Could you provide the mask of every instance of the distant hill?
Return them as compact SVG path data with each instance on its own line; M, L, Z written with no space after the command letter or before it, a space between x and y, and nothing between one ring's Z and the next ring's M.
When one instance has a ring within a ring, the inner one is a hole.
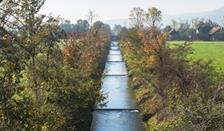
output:
M183 20L191 20L193 18L203 18L201 17L205 18L210 19L213 21L218 23L219 24L223 24L224 22L223 18L224 16L224 7L211 11L204 12L192 13L176 15L163 15L163 22L162 20L163 25L165 25L170 24L172 19L179 21L181 20L185 21ZM109 20L104 23L106 23L110 25L112 28L115 24L119 24L125 26L129 26L129 22L128 18L123 18L121 19L117 19Z
M178 21L181 20L191 20L193 18L203 18L201 17L205 18L210 19L213 21L219 23L217 24L222 24L222 20L224 22L223 18L224 16L224 7L211 11L204 12L194 13L183 14L177 15L164 15L163 20L163 22L166 26L166 24L170 24L171 20L174 19Z

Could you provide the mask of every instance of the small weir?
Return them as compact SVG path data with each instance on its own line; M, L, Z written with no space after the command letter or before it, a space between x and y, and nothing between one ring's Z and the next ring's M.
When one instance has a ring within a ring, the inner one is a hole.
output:
M140 117L138 109L137 110L135 100L134 98L131 91L128 87L128 80L127 71L125 63L122 58L121 52L120 50L117 42L112 42L111 45L104 73L104 77L102 81L102 90L103 94L107 97L106 100L102 103L106 103L105 106L97 106L93 111L93 119L91 127L91 131L145 131L142 121Z

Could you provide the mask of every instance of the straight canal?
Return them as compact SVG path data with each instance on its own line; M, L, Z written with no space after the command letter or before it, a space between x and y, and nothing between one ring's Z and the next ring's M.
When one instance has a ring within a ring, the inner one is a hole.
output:
M93 115L93 119L91 127L91 131L145 131L142 121L140 117L139 112L136 106L135 99L132 94L132 92L128 86L128 80L127 71L125 63L122 58L121 52L120 50L117 42L112 42L111 45L104 73L104 77L102 80L102 90L103 94L107 97L103 103L107 103L103 106L97 106L95 110L94 108Z

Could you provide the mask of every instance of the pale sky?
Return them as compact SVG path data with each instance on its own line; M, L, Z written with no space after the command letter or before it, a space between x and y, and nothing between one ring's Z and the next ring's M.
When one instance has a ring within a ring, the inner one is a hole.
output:
M59 16L63 18L71 20L73 22L81 18L84 19L88 13L89 9L90 10L94 11L97 16L97 19L104 21L114 19L124 18L128 18L130 10L135 7L140 7L144 9L155 6L156 7L160 9L163 13L164 14L177 14L190 13L197 12L210 11L224 6L224 0L46 0L46 2L41 11L41 13L45 13L49 14L51 13L55 16Z

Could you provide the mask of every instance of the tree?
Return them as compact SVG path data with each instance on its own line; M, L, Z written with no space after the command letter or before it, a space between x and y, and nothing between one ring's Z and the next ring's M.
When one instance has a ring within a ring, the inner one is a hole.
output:
M3 45L0 51L0 61L4 63L0 63L0 89L2 93L0 100L1 105L0 108L0 130L18 130L22 129L27 130L41 130L43 126L53 130L57 128L56 126L52 127L52 122L60 117L56 113L55 109L52 109L53 105L48 103L46 105L46 97L44 97L43 93L46 89L44 85L50 79L45 79L52 64L52 57L56 47L54 43L58 41L59 30L58 21L51 17L47 17L43 15L39 15L38 13L45 1L43 0L29 0L13 1L9 0L4 2L1 7L0 20L1 27L0 32L1 35L0 40ZM62 121L55 122L60 126ZM49 121L50 116L53 120ZM51 109L51 113L47 111ZM48 110L45 110L47 106ZM43 123L49 123L46 125Z
M209 32L213 27L215 24L216 23L214 23L210 20L205 20L201 19L198 24L198 31L199 31L198 35L198 39L201 40L209 40L210 39L209 36Z
M10 32L14 34L15 39L17 39L17 42L16 42L18 46L22 47L23 51L21 55L26 55L25 59L26 58L29 59L30 57L32 62L29 63L29 68L30 68L34 69L31 71L35 71L36 66L36 58L38 45L40 44L42 39L40 38L46 30L42 27L43 20L46 16L37 16L37 14L42 6L44 4L45 0L23 0L15 4L18 5L20 6L15 6L14 7L15 3L14 2L8 3L3 7L5 11L8 15L4 17L13 18L6 23L12 23L11 26L4 24L5 28L9 27L14 30L19 30L16 32ZM39 102L43 101L42 100L41 91L40 87L38 87L37 83L37 79L35 75L32 75L33 87L34 92L35 90L36 100ZM20 36L20 38L19 38L15 36ZM11 9L7 8L11 7Z
M73 32L74 30L74 26L76 26L69 21L70 20L66 20L60 25L63 31L64 30L66 32Z
M108 44L110 40L110 26L98 21L94 26L94 29L90 30L87 20L79 20L77 23L77 30L81 32L86 32L76 37L68 38L65 42L60 39L62 28L60 25L60 19L49 16L41 15L38 13L45 0L4 0L0 8L0 130L85 130L89 130L91 119L91 111L97 103L101 101L103 98L100 92L101 80L103 69L107 54ZM71 27L67 28L73 30L73 24L68 21L64 23Z
M96 19L96 14L92 11L90 9L87 15L86 15L88 22L90 25L91 27L93 24L95 17Z
M133 11L132 9L129 16L130 18L129 17L130 20L132 25L137 28L140 29L144 26L145 18L145 13L143 9L139 8L133 8Z
M90 26L87 20L83 20L81 19L77 21L77 25L76 23L74 27L74 32L80 33L84 33L88 31L90 27Z
M172 29L170 25L169 25L165 26L165 28L163 30L164 32L169 33Z
M90 26L87 20L85 20L79 19L76 23L76 24L71 23L69 20L66 20L60 25L62 29L63 30L67 33L76 34L76 35L80 35L87 32L89 30Z
M162 12L155 7L151 7L153 8L149 8L147 13L146 14L146 19L148 26L153 27L157 27L161 25L159 25L162 19Z
M176 20L172 19L171 22L171 28L177 31L178 31L179 27L178 22Z

